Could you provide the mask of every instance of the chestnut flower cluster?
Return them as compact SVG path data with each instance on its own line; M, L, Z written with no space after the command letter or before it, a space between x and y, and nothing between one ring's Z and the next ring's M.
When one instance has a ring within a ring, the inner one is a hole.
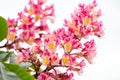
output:
M33 65L26 69L38 80L73 80L74 72L82 73L83 68L86 64L86 60L87 61L91 64L96 54L96 47L95 42L93 36L102 37L104 33L102 21L99 20L99 17L102 15L101 10L95 10L97 4L95 0L90 4L79 4L78 6L71 15L71 19L70 20L66 19L64 21L63 27L56 30L52 32L50 32L49 28L48 21L54 22L54 7L53 5L47 6L46 4L46 0L37 0L36 2L33 0L29 0L29 5L25 6L24 10L18 13L18 17L13 19L9 18L7 20L9 28L9 33L7 37L7 42L4 47L6 47L8 51L9 50L13 49L16 53L16 64L18 64L28 62L32 64Z

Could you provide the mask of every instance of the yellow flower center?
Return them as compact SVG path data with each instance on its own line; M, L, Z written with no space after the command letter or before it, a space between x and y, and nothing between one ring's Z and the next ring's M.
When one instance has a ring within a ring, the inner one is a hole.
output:
M49 35L49 38L52 39L54 38L54 35Z
M69 52L71 49L71 44L69 42L64 45L65 52Z
M62 64L64 65L68 65L69 63L69 57L63 57L62 60Z
M71 27L75 26L75 23L74 22L70 22L69 21L68 26Z
M55 43L53 42L49 42L48 45L50 50L53 50L51 51L55 50Z
M74 29L75 33L79 33L79 28L76 28Z
M46 65L50 64L49 63L49 58L48 57L44 57L43 59L43 63Z
M23 17L22 23L23 22L25 24L27 24L29 21L27 17Z
M32 37L29 38L29 42L31 45L34 41L34 38Z
M84 25L87 26L90 22L90 18L86 17L84 20Z
M35 19L36 23L40 18L40 15L38 14L35 15Z
M14 40L16 35L14 34L16 33L12 32L9 34L9 40L13 41Z
M34 8L32 6L28 11L29 14L33 14L34 12Z
M93 13L93 19L96 20L97 18L97 13L95 13L97 12Z

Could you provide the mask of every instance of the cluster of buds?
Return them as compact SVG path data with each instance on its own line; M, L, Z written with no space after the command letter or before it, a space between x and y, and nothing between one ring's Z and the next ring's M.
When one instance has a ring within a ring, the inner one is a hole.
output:
M101 10L96 11L95 9L97 5L96 1L95 0L90 4L79 4L78 6L71 15L71 20L65 19L64 22L63 27L51 32L50 31L48 23L48 20L52 22L53 24L54 20L54 5L46 6L46 0L37 0L36 2L33 0L29 0L29 6L25 6L24 10L18 13L18 17L16 19L12 19L8 18L9 33L7 37L7 41L6 46L7 50L14 49L16 53L16 61L14 61L18 64L25 62L29 62L30 63L34 66L34 70L31 71L36 73L34 74L33 74L37 80L72 80L75 72L81 73L83 69L83 68L86 64L86 60L87 61L91 64L96 54L96 47L94 38L92 38L93 36L102 37L104 33L102 26L103 26L102 21L99 21L99 17L102 15ZM63 69L65 71L63 71L59 69Z

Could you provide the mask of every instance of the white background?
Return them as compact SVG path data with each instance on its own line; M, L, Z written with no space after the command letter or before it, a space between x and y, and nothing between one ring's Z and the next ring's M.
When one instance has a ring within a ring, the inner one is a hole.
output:
M105 36L100 40L97 40L97 51L98 51L96 59L94 64L93 65L89 65L84 69L84 73L80 76L75 75L76 80L120 80L120 0L97 0L98 4L99 4L98 8L101 8L103 13L102 19L104 23ZM50 27L55 29L58 27L62 26L63 20L63 19L68 17L68 15L72 12L75 7L77 7L78 3L88 3L93 1L91 0L48 0L49 3L53 3L55 4L56 22L54 26L52 26ZM0 16L2 16L6 18L10 17L12 18L17 16L17 12L23 9L25 4L27 4L28 0L0 0Z

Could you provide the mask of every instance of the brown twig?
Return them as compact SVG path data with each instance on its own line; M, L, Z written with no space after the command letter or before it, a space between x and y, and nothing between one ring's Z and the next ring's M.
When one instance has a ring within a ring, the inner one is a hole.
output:
M8 48L9 49L13 47L11 46L20 40L18 39L17 39L12 42L13 43L8 44L8 40L3 46L0 46L0 48Z
M55 68L56 67L70 67L68 66L59 65L55 65L53 66L49 66L42 72L50 71L50 70Z
M31 62L35 69L36 75L35 73L35 77L36 79L38 75L38 71L35 61L31 59Z

